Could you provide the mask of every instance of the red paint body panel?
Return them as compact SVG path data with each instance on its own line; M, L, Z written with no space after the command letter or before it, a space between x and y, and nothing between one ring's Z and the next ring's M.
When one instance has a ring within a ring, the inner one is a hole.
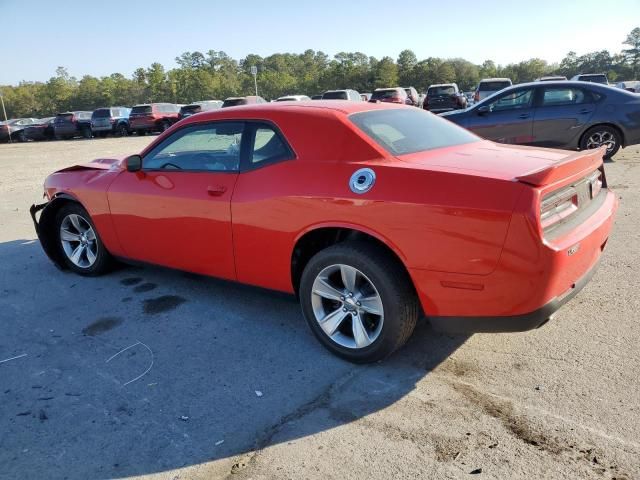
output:
M563 293L595 264L610 233L617 202L610 192L597 212L568 233L551 241L545 240L538 215L542 196L589 174L601 164L602 151L576 153L547 149L499 145L484 141L394 157L350 123L347 115L362 111L401 107L385 104L325 101L321 102L236 107L193 115L172 126L142 152L142 156L183 126L218 120L265 120L278 127L295 153L295 158L241 173L192 172L127 172L120 160L104 160L51 175L45 184L50 197L63 192L73 195L88 209L107 248L116 255L292 293L291 260L296 241L315 228L341 227L359 230L379 239L395 252L410 273L427 316L508 316L531 312ZM351 174L364 166L376 172L375 188L363 195L354 194L347 185ZM212 186L224 186L225 194L211 197L207 191ZM577 254L568 257L567 250L580 243Z

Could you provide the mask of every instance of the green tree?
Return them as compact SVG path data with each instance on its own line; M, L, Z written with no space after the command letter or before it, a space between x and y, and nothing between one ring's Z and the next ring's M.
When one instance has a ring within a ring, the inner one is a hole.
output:
M630 64L634 80L638 77L640 65L640 27L636 27L628 34L623 44L630 46L630 48L621 50L625 60Z

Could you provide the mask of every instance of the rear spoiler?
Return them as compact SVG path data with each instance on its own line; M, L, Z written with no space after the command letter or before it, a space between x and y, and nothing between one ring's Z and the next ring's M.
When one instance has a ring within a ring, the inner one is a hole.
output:
M548 185L582 171L591 171L597 169L603 162L603 158L606 152L606 147L603 146L597 149L588 150L572 153L560 161L552 165L516 178L520 182L536 186Z

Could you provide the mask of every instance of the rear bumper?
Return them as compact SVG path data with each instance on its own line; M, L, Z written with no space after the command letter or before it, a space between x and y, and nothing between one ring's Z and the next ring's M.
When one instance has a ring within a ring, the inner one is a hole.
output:
M598 262L567 291L536 310L526 314L507 316L485 317L429 317L430 323L435 330L448 333L481 333L514 332L526 331L538 328L547 323L552 318L553 314L580 292L591 279L597 270Z
M424 312L432 321L435 328L450 332L503 332L524 331L540 326L556 311L580 291L589 281L593 275L609 237L618 203L613 192L603 190L604 198L597 211L570 231L550 240L541 240L525 214L514 214L498 265L494 271L487 275L474 275L410 269L410 273L419 296Z

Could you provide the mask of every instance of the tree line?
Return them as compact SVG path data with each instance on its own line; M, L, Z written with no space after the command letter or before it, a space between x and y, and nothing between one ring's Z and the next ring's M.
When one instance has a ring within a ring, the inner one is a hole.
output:
M419 60L411 50L403 50L396 59L386 56L379 59L360 52L340 52L331 58L322 51L307 50L302 54L278 53L265 57L251 54L237 61L222 51L186 52L176 58L177 67L168 70L159 63L153 63L147 68L137 68L130 78L118 73L100 77L86 75L79 79L70 76L64 67L58 67L55 75L45 82L22 81L18 86L0 86L9 118L26 117L41 117L68 110L91 110L105 106L131 106L139 103L164 102L184 104L196 101L254 94L254 82L250 67L257 66L259 94L268 100L287 94L315 94L331 89L352 88L360 92L370 92L379 87L392 86L413 86L423 93L430 84L455 82L464 90L474 89L480 79L490 77L509 77L515 83L527 82L546 75L563 75L568 78L579 73L607 73L610 82L637 79L640 72L640 28L634 28L622 43L628 47L615 55L606 50L580 55L570 51L559 64L549 64L544 59L535 58L502 66L489 59L478 65L461 58L444 59L433 57Z

